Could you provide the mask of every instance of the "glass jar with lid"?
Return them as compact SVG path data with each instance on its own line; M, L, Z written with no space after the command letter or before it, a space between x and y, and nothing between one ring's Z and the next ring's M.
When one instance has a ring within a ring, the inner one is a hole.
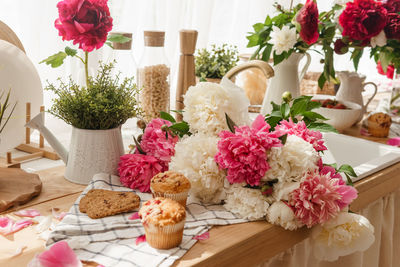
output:
M160 111L169 112L170 100L170 66L167 58L165 54L164 45L165 32L161 31L144 31L144 42L145 46L143 54L138 67L138 86L140 90L140 104L144 114L144 119L147 121L160 116Z

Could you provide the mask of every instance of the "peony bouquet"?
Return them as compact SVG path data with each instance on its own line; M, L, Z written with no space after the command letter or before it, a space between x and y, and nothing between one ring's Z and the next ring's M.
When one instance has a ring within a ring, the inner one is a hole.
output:
M217 84L204 82L190 87L186 95L183 116L187 121L177 123L169 114L162 114L163 118L155 119L146 126L140 125L144 129L144 133L136 142L134 153L121 157L120 167L121 183L148 193L150 180L155 173L170 169L184 174L191 182L190 197L207 204L223 204L225 208L240 217L250 220L264 220L289 230L295 230L304 226L312 229L312 238L315 256L320 259L332 261L356 251L364 251L374 242L373 227L366 218L349 212L349 205L357 196L357 191L352 185L350 176L357 176L348 164L338 167L334 164L329 165L322 161L321 154L327 150L321 131L310 129L311 124L322 130L331 130L315 118L321 116L311 110L321 105L304 96L294 100L285 94L284 103L280 106L274 104L274 112L266 117L259 114L252 123L236 110L246 110L249 103L243 102L245 92L232 90L232 96L225 95L226 87Z

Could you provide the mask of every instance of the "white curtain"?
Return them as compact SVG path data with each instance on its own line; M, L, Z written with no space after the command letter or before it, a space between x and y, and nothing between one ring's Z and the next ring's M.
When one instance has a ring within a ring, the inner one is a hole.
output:
M137 63L140 61L140 57L143 50L143 30L166 30L165 50L171 64L172 74L171 99L175 99L175 88L179 56L179 29L195 29L199 32L197 44L197 48L207 47L213 44L227 43L237 46L240 53L251 53L255 49L246 47L247 43L246 34L252 30L252 25L258 22L263 22L267 14L272 14L276 11L273 5L276 1L285 7L289 6L290 0L151 0L109 0L110 11L114 21L113 31L125 31L133 33L133 53ZM54 21L59 14L56 7L58 0L0 0L0 19L12 28L21 40L25 48L27 54L36 66L44 86L47 80L53 81L58 77L65 78L71 74L75 80L81 63L76 59L67 59L66 64L56 69L38 63L43 59L61 50L67 45L73 45L69 42L63 42L54 26ZM375 70L375 66L365 54L361 62L359 72L366 74L371 78L379 77ZM96 69L96 62L100 59L106 59L110 50L106 46L90 55L91 66ZM346 56L336 56L336 69L341 70L354 70L347 54ZM311 52L313 58L310 70L321 71L320 57L316 52ZM50 119L49 126L57 131L66 131L62 122ZM334 0L317 0L320 11L327 10L332 4ZM53 95L46 91L43 96L46 107L50 107ZM305 1L295 0L294 4Z

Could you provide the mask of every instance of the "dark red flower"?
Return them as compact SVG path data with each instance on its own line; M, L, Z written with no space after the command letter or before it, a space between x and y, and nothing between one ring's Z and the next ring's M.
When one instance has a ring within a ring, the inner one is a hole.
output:
M107 4L107 0L63 0L58 3L57 6L59 13L59 17L55 21L55 26L64 40L73 40L73 44L79 44L79 48L89 52L95 49L101 48L106 41L108 32L112 29L112 19Z
M393 65L388 65L386 73L384 71L381 65L380 61L378 61L377 65L377 69L379 74L386 75L389 79L393 79L394 75L394 70L395 70Z
M334 49L335 53L340 55L343 54L347 53L348 51L348 46L345 42L344 43L342 39L337 39L334 44Z
M400 40L400 15L396 13L389 13L387 17L387 24L384 29L386 36L389 39L395 39Z
M339 22L343 29L342 36L346 36L353 40L365 41L379 34L385 26L387 17L387 10L383 6L381 2L377 2L373 0L354 0L354 2L347 2L346 7L342 13L339 18Z
M306 4L299 10L296 16L296 21L300 24L301 28L300 32L300 36L309 46L317 41L319 37L318 28L318 10L316 2L313 0L307 0Z
M388 0L384 1L383 5L387 10L390 13L396 13L400 11L400 0Z

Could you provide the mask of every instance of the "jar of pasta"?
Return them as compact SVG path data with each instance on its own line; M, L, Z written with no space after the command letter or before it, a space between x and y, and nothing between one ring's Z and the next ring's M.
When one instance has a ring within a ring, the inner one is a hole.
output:
M170 66L165 54L164 45L165 32L159 31L144 31L144 42L145 46L143 54L138 67L138 85L140 90L140 105L143 112L144 118L147 122L154 118L160 117L160 111L169 112L170 98Z

